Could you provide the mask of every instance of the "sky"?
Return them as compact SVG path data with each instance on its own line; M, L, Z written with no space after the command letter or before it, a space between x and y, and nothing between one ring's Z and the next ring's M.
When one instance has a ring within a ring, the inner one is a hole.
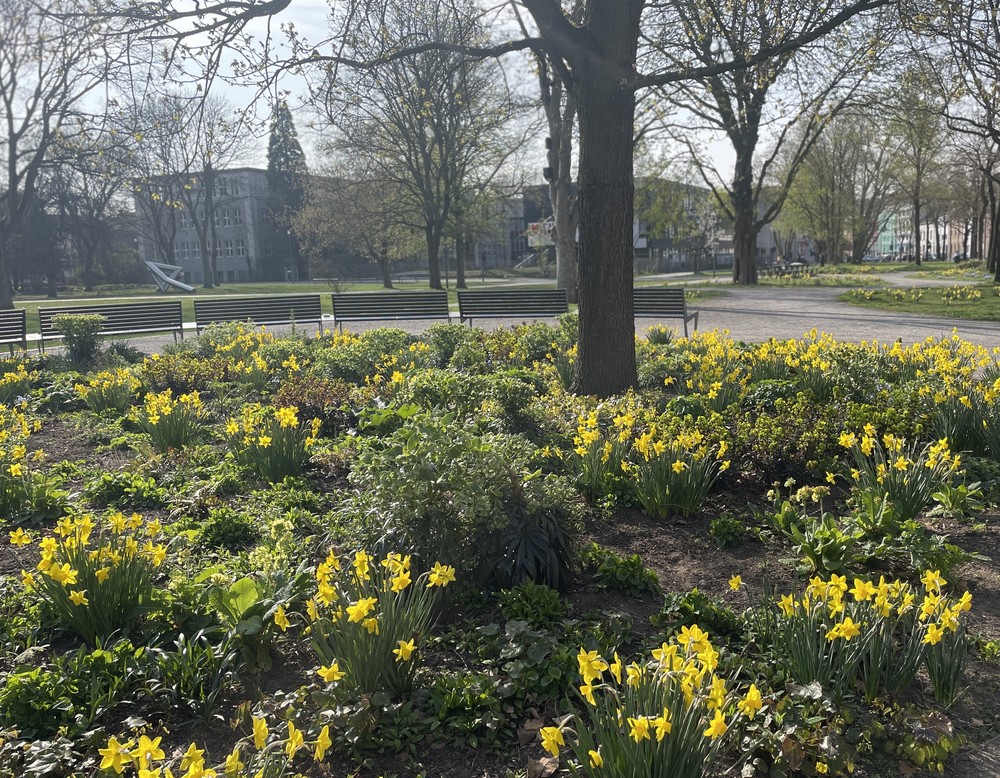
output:
M269 38L278 55L288 52L287 39L284 29L291 24L299 36L312 44L322 43L328 34L327 15L329 7L329 0L292 0L286 9L270 19L253 20L246 30L260 40ZM272 99L277 89L288 93L288 102L294 116L299 137L311 166L318 162L317 144L320 139L318 132L310 128L316 116L304 105L307 88L303 77L284 73L271 93ZM213 85L212 91L222 94L239 109L252 105L260 92L256 85L235 86L231 84L219 82ZM724 139L705 137L703 140L721 172L727 173L732 167L734 156L731 145ZM258 157L246 162L255 166L266 166L266 126L269 109L267 104L258 100L254 110L262 126ZM540 141L537 150L527 154L527 180L536 183L543 183L541 172L546 163L543 146Z

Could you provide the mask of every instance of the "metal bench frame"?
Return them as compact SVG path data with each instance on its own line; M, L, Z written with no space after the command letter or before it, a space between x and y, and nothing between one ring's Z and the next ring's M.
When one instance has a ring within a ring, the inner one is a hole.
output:
M532 318L555 317L569 312L566 290L536 289L506 289L489 291L458 291L460 322L468 321L471 327L474 318L507 318L528 317Z
M54 317L64 314L89 315L100 315L106 317L99 330L102 336L126 335L169 331L173 333L175 342L178 334L184 339L181 300L172 301L149 301L78 306L63 306L38 309L39 323L39 350L44 351L45 340L60 339L64 337L53 324Z
M662 318L683 318L684 334L688 337L688 321L693 321L695 330L697 329L698 311L688 312L684 288L637 287L633 289L633 314L635 318L643 317Z
M383 321L440 319L446 321L451 320L447 292L443 290L415 291L388 291L341 293L332 293L333 314L334 322L342 331L344 322L361 321Z
M320 294L304 294L300 295L273 295L265 296L194 299L196 333L200 331L210 324L232 322L252 322L255 326L293 324L315 322L318 328L322 330L322 299Z
M13 354L15 344L19 345L22 350L27 350L26 310L22 309L0 311L0 344L8 344L11 354Z

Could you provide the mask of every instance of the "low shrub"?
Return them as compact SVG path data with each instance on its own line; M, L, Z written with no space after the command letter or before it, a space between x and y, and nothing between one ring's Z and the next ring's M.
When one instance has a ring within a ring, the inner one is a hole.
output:
M64 339L70 360L78 366L87 367L95 362L100 346L100 330L107 317L96 314L60 314L52 318L52 324L54 328L64 335Z

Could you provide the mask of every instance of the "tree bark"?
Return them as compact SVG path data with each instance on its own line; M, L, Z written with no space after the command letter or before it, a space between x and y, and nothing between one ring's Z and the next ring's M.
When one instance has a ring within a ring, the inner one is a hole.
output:
M425 229L425 233L428 251L429 288L433 289L442 289L439 254L440 253L441 235L432 225L428 225Z
M913 244L916 266L921 266L922 246L920 232L921 219L920 218L920 206L919 187L915 193L912 203L912 222Z
M471 234L462 232L456 240L456 288L461 289L467 289L466 276L466 270L467 264L474 250L474 243Z
M633 127L636 97L627 84L635 66L641 1L595 0L589 4L588 44L599 50L582 53L574 63L580 132L579 209L581 235L579 301L579 349L574 391L604 397L625 392L636 381L635 331L632 295L633 273L632 229L633 225Z
M734 237L733 284L749 285L756 284L758 280L756 261L756 237L753 189L752 148L738 150L734 173L732 192L732 206L734 217Z

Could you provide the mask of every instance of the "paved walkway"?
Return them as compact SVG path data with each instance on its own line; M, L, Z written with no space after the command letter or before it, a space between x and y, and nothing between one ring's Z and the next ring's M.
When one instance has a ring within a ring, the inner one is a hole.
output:
M736 287L722 286L723 295L690 302L690 308L699 312L699 330L727 330L734 339L757 342L773 338L781 340L801 337L813 329L831 334L839 340L892 342L899 339L908 344L926 339L950 336L954 330L964 339L990 347L1000 346L1000 322L980 322L914 314L887 312L841 303L836 298L846 289L827 287ZM430 321L352 323L349 329L357 332L382 327L398 327L414 333L421 332L431 325ZM170 334L131 338L133 345L150 353L161 350L174 341ZM519 323L520 319L484 320L483 325L492 328ZM657 320L642 318L636 320L636 333L643 334ZM300 326L299 330L313 335L317 329L311 326ZM665 324L677 327L679 320L666 320ZM289 328L278 327L275 332L287 332Z

